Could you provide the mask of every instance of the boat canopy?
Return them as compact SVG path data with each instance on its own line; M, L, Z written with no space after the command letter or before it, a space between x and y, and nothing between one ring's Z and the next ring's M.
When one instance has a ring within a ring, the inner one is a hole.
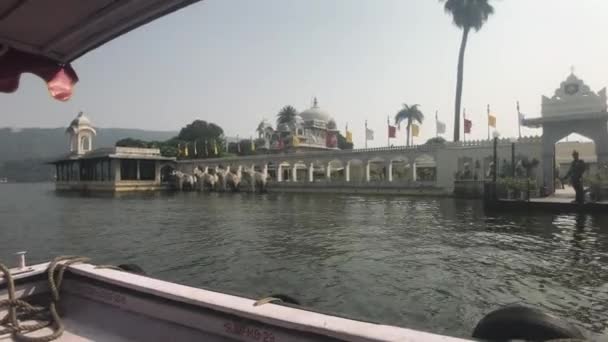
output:
M76 74L68 63L117 37L156 19L201 0L64 0L42 1L8 0L0 2L0 92L14 92L18 87L20 75L26 72L36 74L47 82L52 96L60 100L66 100L70 98L72 85L78 81Z

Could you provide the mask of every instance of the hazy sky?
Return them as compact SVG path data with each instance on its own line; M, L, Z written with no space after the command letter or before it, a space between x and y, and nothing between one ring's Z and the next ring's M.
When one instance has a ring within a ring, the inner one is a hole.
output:
M251 136L261 118L273 119L282 106L290 104L301 110L308 108L314 96L318 97L320 106L332 114L342 131L347 121L357 145L363 147L364 121L377 133L370 146L386 145L386 115L393 116L403 103L419 104L427 118L416 142L422 142L435 134L434 114L436 109L449 128L446 138L451 139L457 55L461 34L437 0L205 0L123 36L77 60L74 64L80 78L73 99L66 103L51 100L41 80L29 75L24 76L17 94L0 95L4 109L0 126L27 127L31 126L52 127L65 126L80 110L84 110L98 127L123 127L173 131L198 118L217 123L230 135ZM520 100L522 111L532 116L539 115L541 95L550 95L569 74L570 66L596 92L608 84L608 45L606 41L606 19L608 0L503 0L492 2L496 12L480 32L471 34L466 56L463 104L473 122L473 139L486 138L485 108L489 103L498 117L498 129L502 135L515 135L517 131L515 101ZM393 144L403 144L402 133ZM534 130L524 130L526 134L540 133Z

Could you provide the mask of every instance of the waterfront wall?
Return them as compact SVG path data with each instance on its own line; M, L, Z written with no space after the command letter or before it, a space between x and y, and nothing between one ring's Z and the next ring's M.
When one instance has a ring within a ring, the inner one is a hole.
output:
M477 140L454 143L388 147L348 150L304 152L299 153L258 155L223 158L178 160L177 169L185 173L192 174L195 168L222 168L237 172L244 169L254 169L268 175L270 191L286 191L351 192L355 191L392 192L422 192L450 194L454 191L454 183L457 173L462 173L468 167L478 180L483 180L489 177L490 164L493 158L493 140ZM517 157L523 156L541 161L541 137L525 137L514 141L499 139L497 149L499 173L504 161L510 162L513 145ZM534 171L534 176L539 178L543 164Z

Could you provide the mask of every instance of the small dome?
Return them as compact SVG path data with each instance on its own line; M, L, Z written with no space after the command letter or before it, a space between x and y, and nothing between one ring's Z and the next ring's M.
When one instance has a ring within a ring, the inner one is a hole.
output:
M327 124L327 128L331 130L333 130L337 129L337 125L334 119L330 119Z
M267 119L263 119L261 123L261 126L265 129L272 128L272 125Z
M91 126L91 122L89 118L86 116L85 116L83 112L79 112L78 116L71 122L70 126Z
M330 115L319 107L317 99L315 97L313 105L311 108L300 113L301 118L305 121L309 121L316 120L320 121L327 122L330 120Z
M86 117L82 111L80 111L76 118L72 120L68 128L67 128L66 132L77 132L82 129L87 129L91 130L95 133L96 133L92 126L91 121L87 116Z

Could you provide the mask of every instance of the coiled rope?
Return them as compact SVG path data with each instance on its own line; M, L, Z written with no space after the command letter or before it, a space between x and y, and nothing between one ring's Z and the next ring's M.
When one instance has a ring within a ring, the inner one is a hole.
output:
M9 269L4 265L0 263L0 271L4 274L4 278L7 284L9 298L5 300L0 300L0 310L8 307L8 314L0 320L0 335L11 333L14 339L21 341L38 342L45 342L52 341L60 337L63 333L65 328L57 311L57 307L60 297L60 291L64 273L68 266L78 263L89 262L89 258L77 256L61 256L54 259L49 265L47 269L49 288L51 292L51 299L48 308L31 305L24 301L16 298L14 281ZM53 332L49 335L37 337L29 336L25 334L42 329L52 325ZM30 319L35 319L43 321L36 324L22 325L19 320Z

